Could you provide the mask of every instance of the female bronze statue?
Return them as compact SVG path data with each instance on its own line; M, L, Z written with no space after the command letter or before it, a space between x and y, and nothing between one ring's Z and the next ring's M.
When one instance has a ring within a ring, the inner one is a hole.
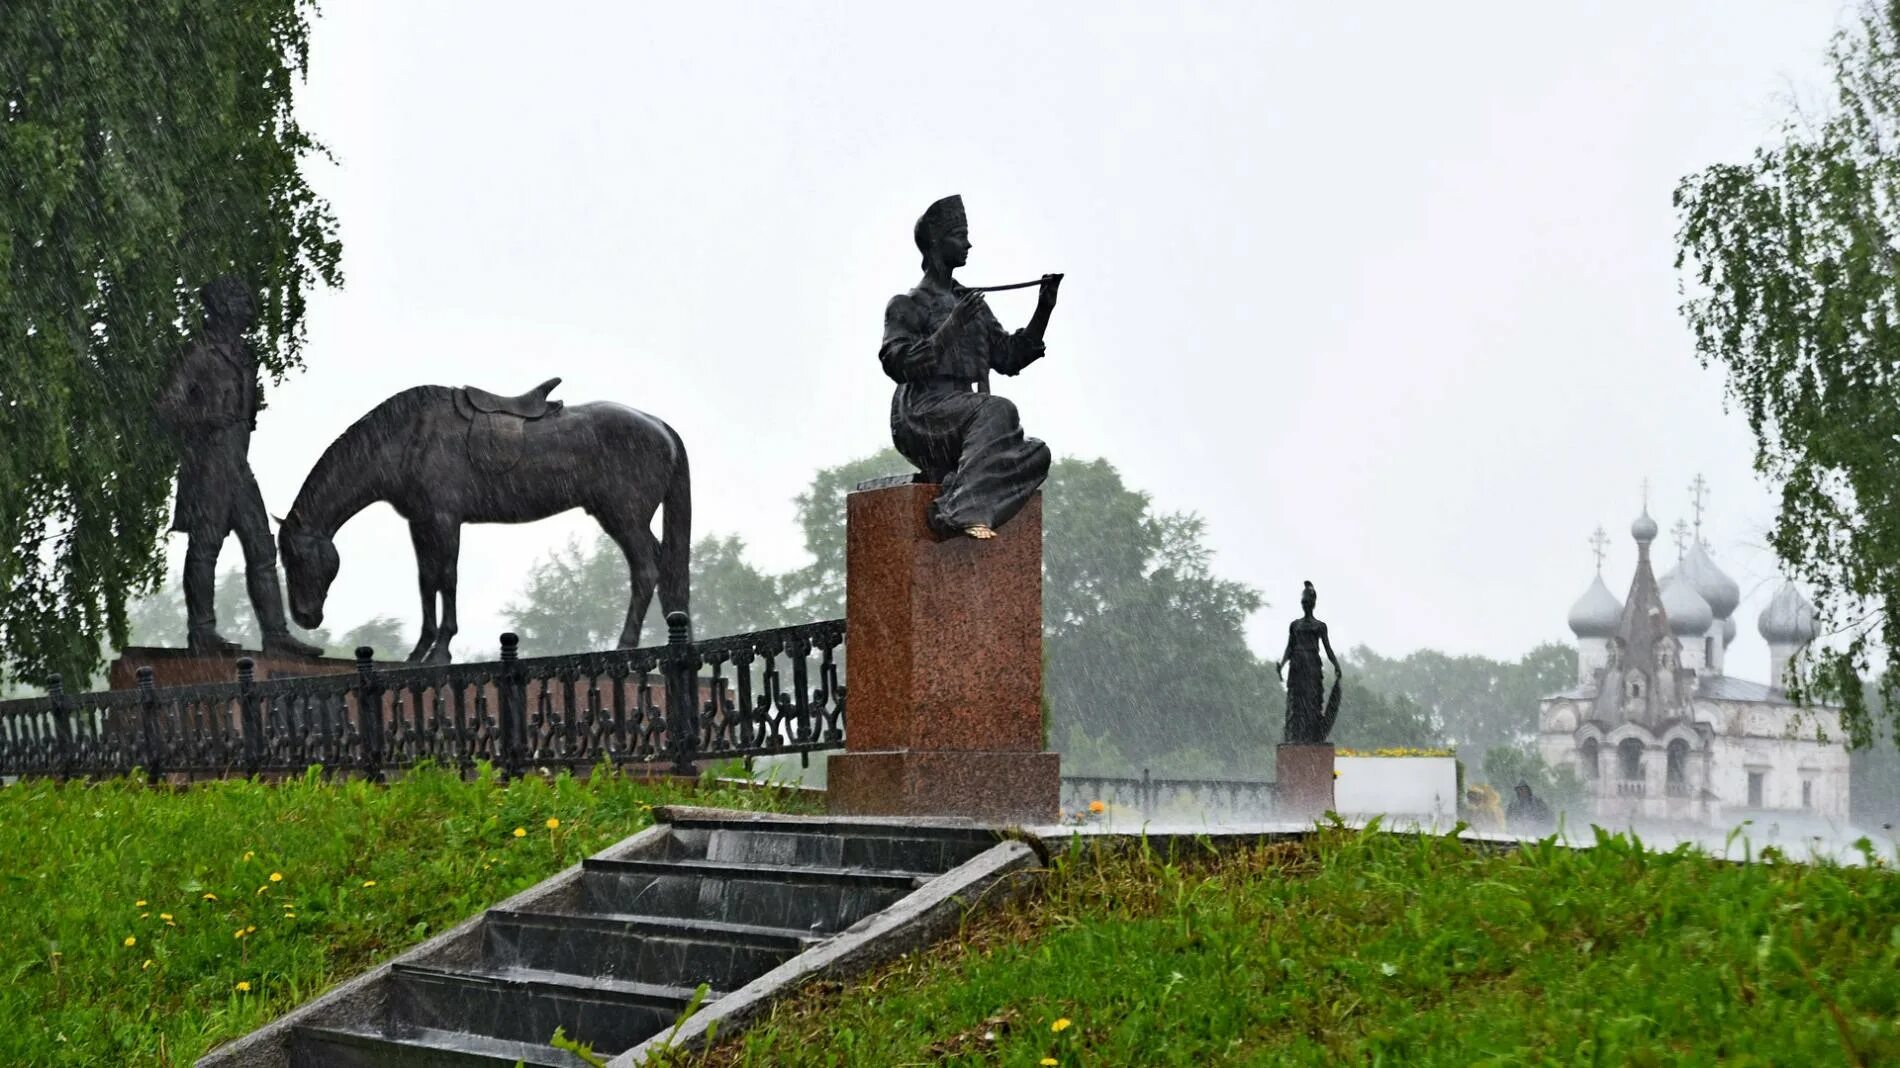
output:
M1041 441L1025 436L1014 404L989 392L989 373L1014 375L1044 355L1043 335L1054 306L1062 275L1048 274L1038 281L1040 300L1028 326L1013 332L1006 331L983 301L983 290L959 285L952 274L965 263L970 245L962 201L956 195L934 202L914 226L914 240L923 256L925 275L915 288L888 301L879 361L896 384L891 407L891 426L896 450L922 471L922 480L942 486L928 516L931 527L940 535L987 539L1020 510L1047 477L1051 453Z
M1327 625L1313 616L1317 595L1312 582L1306 581L1301 599L1304 615L1290 624L1288 641L1282 661L1276 662L1276 676L1285 668L1286 718L1283 741L1288 744L1325 744L1337 717L1341 694L1341 669L1330 643ZM1323 698L1324 690L1319 653L1322 647L1333 668L1334 678L1330 696Z

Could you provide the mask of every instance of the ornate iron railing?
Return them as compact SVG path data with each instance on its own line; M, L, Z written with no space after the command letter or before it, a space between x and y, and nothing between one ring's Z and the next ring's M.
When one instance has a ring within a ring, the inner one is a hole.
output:
M1274 810L1274 782L1247 780L1155 778L1145 769L1140 777L1064 776L1061 780L1061 810L1068 814L1088 813L1091 803L1098 801L1108 808L1137 812L1145 819L1165 818L1174 815L1226 814L1260 816Z
M158 689L150 668L139 668L137 689L66 695L55 678L46 696L0 703L0 776L110 777L141 769L148 779L298 773L310 767L381 780L385 771L426 761L466 770L485 760L510 777L527 769L666 762L674 772L689 773L703 760L843 748L845 733L845 688L839 665L846 625L840 620L690 642L685 615L674 613L664 647L521 659L515 634L502 634L499 661L389 669L375 665L369 648L358 649L355 673L257 680L250 659L240 659L235 683Z

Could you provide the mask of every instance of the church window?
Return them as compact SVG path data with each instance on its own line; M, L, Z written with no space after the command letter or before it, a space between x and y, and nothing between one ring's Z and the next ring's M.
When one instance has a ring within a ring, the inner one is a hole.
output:
M1627 781L1640 781L1643 777L1642 761L1643 743L1637 738L1627 738L1617 745L1621 778Z
M1631 675L1627 681L1626 692L1627 697L1631 699L1641 699L1643 695L1643 678L1639 675Z
M1600 778L1599 757L1599 742L1594 738L1588 738L1583 744L1581 750L1581 761L1585 777L1594 780Z
M1803 780L1801 785L1802 789L1802 797L1801 802L1803 809L1812 809L1813 805L1813 780Z
M1765 772L1751 771L1748 775L1748 806L1755 808L1763 807L1765 791Z
M1689 754L1689 746L1683 739L1677 738L1670 742L1666 751L1666 784L1668 792L1671 796L1688 796L1686 768Z

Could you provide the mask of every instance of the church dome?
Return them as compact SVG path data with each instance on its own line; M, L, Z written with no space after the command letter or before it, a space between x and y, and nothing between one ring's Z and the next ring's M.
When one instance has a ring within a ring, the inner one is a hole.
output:
M1777 592L1758 617L1758 629L1762 637L1772 645L1778 644L1801 645L1813 640L1816 634L1812 605L1792 582L1786 582Z
M1727 619L1739 605L1740 593L1737 583L1718 567L1701 543L1697 542L1689 548L1677 571L1709 606L1716 619Z
M1737 634L1738 628L1732 616L1722 618L1723 634L1723 644L1725 648L1733 644Z
M1636 541L1646 544L1653 541L1658 534L1659 528L1655 520L1649 516L1646 509L1631 525L1631 535Z
M1714 615L1710 606L1678 571L1672 571L1662 582L1659 590L1660 600L1672 633L1679 637L1700 636L1706 633L1714 623Z
M1568 620L1569 627L1578 638L1602 638L1611 636L1617 627L1623 608L1598 575L1570 610Z

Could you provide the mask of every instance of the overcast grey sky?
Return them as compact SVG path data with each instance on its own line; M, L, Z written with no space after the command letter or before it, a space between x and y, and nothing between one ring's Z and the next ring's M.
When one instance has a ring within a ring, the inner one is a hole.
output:
M1309 578L1338 639L1395 654L1426 646L1509 657L1568 635L1564 614L1592 575L1587 535L1601 521L1615 538L1605 578L1621 596L1635 555L1627 534L1646 475L1663 528L1687 512L1687 483L1701 471L1715 488L1707 528L1717 559L1744 587L1733 673L1760 679L1767 665L1753 617L1772 590L1774 562L1762 547L1774 500L1752 474L1746 425L1723 409L1720 375L1699 369L1679 315L1670 196L1680 176L1770 138L1790 99L1824 88L1823 50L1844 9L1838 0L1603 4L604 3L328 0L316 27L301 116L338 157L311 176L340 214L348 284L314 300L307 370L274 390L252 453L269 507L281 514L325 444L377 400L414 383L472 384L511 393L558 374L567 400L612 399L658 414L679 429L694 455L696 534L738 532L772 569L802 562L790 499L816 470L885 445L889 385L875 361L884 301L917 279L911 221L935 197L964 195L975 247L965 281L992 284L1067 272L1045 361L1000 386L1057 454L1106 457L1162 508L1205 515L1222 574L1261 587L1274 604L1252 623L1256 649L1272 654ZM462 542L462 656L485 652L529 563L592 524L577 513L525 527L469 527ZM328 622L340 629L384 611L415 624L414 568L404 525L382 505L345 527ZM1032 293L994 298L1007 323L1028 316Z

